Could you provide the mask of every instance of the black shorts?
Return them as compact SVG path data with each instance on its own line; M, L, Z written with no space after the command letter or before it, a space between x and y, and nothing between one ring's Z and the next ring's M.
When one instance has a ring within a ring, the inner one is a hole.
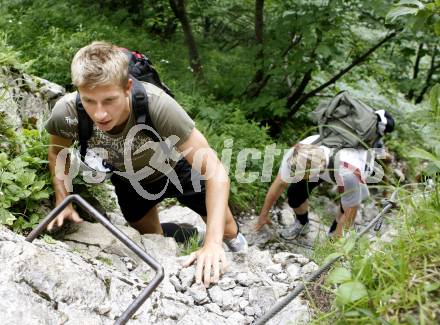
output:
M205 197L205 182L197 171L193 169L189 163L183 157L176 165L174 169L177 175L183 191L182 194L170 180L165 176L153 182L147 183L140 182L143 189L149 193L155 194L159 193L167 186L165 191L160 198L149 200L138 194L129 181L115 174L111 178L111 183L115 186L115 190L121 210L125 219L130 222L134 222L138 221L152 208L166 198L176 198L182 204L188 207L203 217L207 216ZM198 181L200 185L194 189L193 184L193 179Z
M307 200L312 190L321 184L322 180L320 179L316 182L309 182L304 179L296 183L292 183L289 187L287 193L289 206L293 208L297 208Z

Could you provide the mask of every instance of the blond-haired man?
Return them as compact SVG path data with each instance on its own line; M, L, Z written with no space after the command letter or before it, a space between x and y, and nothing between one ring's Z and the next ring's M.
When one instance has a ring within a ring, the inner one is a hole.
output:
M288 202L296 216L293 226L285 230L280 234L286 239L294 239L308 231L309 225L308 213L309 209L308 199L311 191L325 181L332 183L337 182L338 190L341 195L340 211L329 230L330 235L341 236L344 228L348 229L352 225L358 209L361 202L370 195L366 183L370 162L367 150L350 148L342 149L336 152L332 149L322 145L313 145L320 135L314 135L303 140L287 151L283 158L278 175L271 185L267 194L254 230L259 231L264 225L271 224L268 212L288 186Z
M238 231L237 225L228 206L229 179L225 170L205 138L197 129L193 121L176 101L161 89L149 83L142 83L148 96L148 105L150 117L156 131L162 139L168 138L174 141L173 149L176 154L165 162L158 153L160 146L149 146L145 150L145 144L153 141L143 132L130 133L137 124L133 112L131 92L134 80L128 73L128 58L117 46L103 42L95 42L80 49L74 57L71 66L72 82L77 89L86 112L93 122L93 132L88 144L88 148L104 149L106 153L106 163L119 172L111 176L122 212L128 223L142 233L162 233L156 206L162 200L167 197L175 197L206 219L207 227L203 247L191 255L184 265L188 266L197 260L196 279L198 283L203 282L207 286L212 282L217 282L220 274L228 265L222 245L223 240L233 252L247 248L246 240ZM68 194L64 182L55 176L56 162L57 156L61 149L71 146L78 137L78 115L75 101L77 92L66 95L57 102L45 127L50 134L49 164L54 186L57 206ZM72 206L68 206L48 227L61 226L65 220L82 221ZM140 181L138 172L147 171ZM200 181L198 188L194 188L195 178ZM152 196L146 196L142 194L147 192ZM183 157L178 153L185 153Z

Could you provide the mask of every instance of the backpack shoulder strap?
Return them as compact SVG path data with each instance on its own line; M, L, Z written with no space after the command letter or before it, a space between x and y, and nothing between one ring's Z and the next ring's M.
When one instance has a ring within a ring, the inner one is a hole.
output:
M87 148L87 141L91 138L93 130L93 122L85 110L80 97L79 93L77 93L76 100L76 107L78 118L78 135L80 146L80 156L83 161L86 154Z
M156 130L152 122L149 112L148 97L145 89L140 81L133 77L132 78L133 82L132 91L132 106L135 117L136 124L145 124ZM86 154L88 145L88 141L91 137L93 132L93 122L85 110L80 97L79 93L77 93L76 100L76 108L78 116L78 135L80 147L80 151L81 159L83 160ZM144 133L153 140L158 140L156 134L150 130L144 129Z
M335 170L335 165L334 167L335 161L335 152L339 151L343 147L339 147L335 149L331 149L331 151L329 157L329 162L327 166L328 173L331 180L336 183ZM322 145L322 138L320 135L316 140L311 143L313 145L319 146Z
M149 112L148 97L147 93L142 83L135 78L131 76L132 82L132 108L135 116L136 124L143 124L148 126L152 128L157 132L154 126ZM144 129L144 133L153 140L157 140L157 136L152 130Z
M336 181L335 172L335 156L333 152L332 153L329 158L329 163L327 167L329 174L330 179L334 182L337 183Z

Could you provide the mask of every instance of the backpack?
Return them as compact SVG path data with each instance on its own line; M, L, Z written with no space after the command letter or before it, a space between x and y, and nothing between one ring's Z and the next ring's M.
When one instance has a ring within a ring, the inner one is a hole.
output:
M144 124L155 130L149 113L148 102L148 97L144 87L140 81L148 82L162 89L173 98L174 96L170 89L161 81L159 75L149 58L140 52L127 50L129 49L119 48L129 57L129 63L128 67L129 75L133 82L131 91L132 95L132 106L135 119L137 124ZM81 160L84 160L87 150L87 141L91 138L93 130L93 121L86 112L82 103L78 92L76 99L76 106L78 117L78 132ZM152 139L157 137L152 131L144 129L143 132Z
M356 148L375 147L379 141L381 137L378 127L380 118L371 107L351 96L350 92L344 91L338 94L329 102L321 103L311 115L312 119L318 124L319 137L314 143L326 146L332 148Z

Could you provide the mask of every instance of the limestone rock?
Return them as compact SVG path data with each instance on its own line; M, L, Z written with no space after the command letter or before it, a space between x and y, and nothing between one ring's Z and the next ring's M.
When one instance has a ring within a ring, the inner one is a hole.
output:
M179 274L179 278L181 282L182 288L184 290L185 290L191 286L194 283L195 279L195 272L196 270L194 265L193 265L186 268L182 268Z
M235 286L236 288L236 283L234 279L227 277L222 277L219 281L218 285L221 289L226 290L233 289Z
M202 304L208 301L208 298L207 291L203 284L200 284L194 283L188 290L189 295L193 298L196 304Z
M306 275L310 274L314 272L319 269L319 267L316 263L312 262L309 262L309 263L303 266L301 270L301 274Z
M287 267L286 271L291 280L295 280L299 278L301 269L297 264L292 264Z
M188 224L194 226L200 230L205 230L206 226L202 218L196 213L189 208L176 205L176 206L159 211L159 218L161 223L167 223Z

